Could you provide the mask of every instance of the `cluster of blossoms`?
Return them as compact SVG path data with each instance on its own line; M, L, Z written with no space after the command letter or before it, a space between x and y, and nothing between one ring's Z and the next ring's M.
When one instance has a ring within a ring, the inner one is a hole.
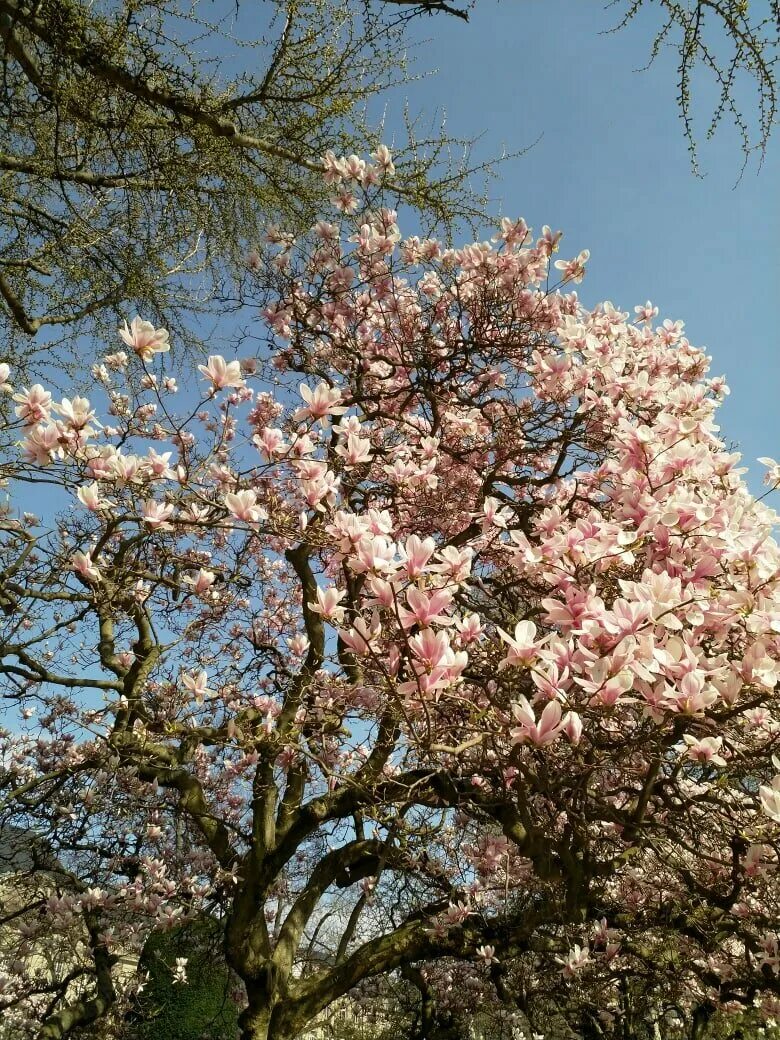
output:
M410 875L418 904L393 935L409 960L447 957L468 961L474 985L513 956L527 954L570 990L594 972L603 982L636 965L632 935L653 943L670 923L659 908L673 906L695 991L718 1006L742 1005L779 972L776 937L780 801L780 559L773 512L751 495L714 422L724 380L708 377L708 358L648 302L629 314L608 303L586 310L570 287L582 279L588 253L553 262L561 234L504 219L494 240L459 248L401 235L394 209L359 207L360 194L393 174L391 155L380 147L370 163L326 155L323 169L347 228L322 220L302 238L275 231L252 267L275 291L263 300L271 356L230 360L215 354L198 367L198 398L180 421L171 414L172 376L150 370L169 349L168 333L137 317L119 332L127 352L107 354L95 367L105 408L80 396L58 400L40 384L17 390L5 365L0 377L21 440L20 456L3 474L57 485L70 510L45 533L31 520L3 518L4 671L23 724L1 739L9 807L31 786L48 792L31 815L71 871L89 874L90 911L121 920L137 945L153 925L216 899L224 904L231 967L246 981L249 1004L261 974L244 916L251 905L280 989L269 997L290 1032L294 1005L316 1014L350 973L296 977L294 962L316 908L333 888L356 887L359 914ZM389 942L349 961L355 982L382 964ZM730 921L717 945L697 916L703 901ZM108 862L81 853L87 836L102 832L117 846ZM146 864L171 863L162 881ZM100 773L103 790L83 781Z

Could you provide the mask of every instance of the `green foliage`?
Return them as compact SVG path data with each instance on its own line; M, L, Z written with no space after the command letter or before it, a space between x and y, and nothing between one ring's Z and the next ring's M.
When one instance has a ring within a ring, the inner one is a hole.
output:
M13 339L0 358L18 365L20 356L86 332L98 338L114 337L118 320L135 311L173 330L174 347L210 337L194 315L208 313L211 321L239 307L247 257L271 222L296 230L313 219L330 193L319 176L324 151L364 153L379 140L366 119L366 106L379 91L406 79L404 20L383 4L378 10L338 0L274 0L266 4L202 4L189 0L0 0L0 120L6 131L0 150L0 331ZM434 131L430 140L395 149L399 195L426 214L431 226L482 211L461 163L451 162L446 138Z
M187 925L173 932L155 933L147 942L141 961L140 971L148 973L148 981L139 997L128 1032L128 1040L233 1040L236 1035L238 1010L230 995L234 984L220 948L221 934L213 921L201 920ZM173 974L176 958L187 957L187 983L176 983Z
M657 8L661 17L651 46L650 63L654 61L665 46L677 51L677 100L693 168L697 172L697 136L694 124L693 102L695 82L701 73L715 84L716 100L705 135L711 138L724 117L730 118L740 137L745 163L754 150L763 155L777 117L778 95L776 68L780 35L780 0L628 0L612 0L623 11L618 29L624 27L646 9ZM740 107L743 87L751 84L757 99L757 119L750 118Z

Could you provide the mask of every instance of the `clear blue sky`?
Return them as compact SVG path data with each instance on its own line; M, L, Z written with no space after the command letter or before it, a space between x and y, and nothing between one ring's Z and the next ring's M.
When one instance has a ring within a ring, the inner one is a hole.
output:
M685 320L689 339L713 356L713 374L725 373L732 391L720 413L723 436L736 443L751 471L751 486L758 492L762 473L756 456L780 456L780 332L773 306L780 298L780 126L770 144L762 170L752 162L735 188L743 160L736 132L725 121L712 142L701 142L702 180L693 176L676 104L676 52L662 53L653 67L643 72L657 19L654 7L629 28L611 36L599 34L617 23L617 8L607 9L595 0L479 0L468 24L440 15L416 20L411 34L423 43L410 54L417 69L438 69L437 74L399 89L387 102L387 129L401 128L404 96L413 112L446 113L448 131L455 136L481 137L475 153L480 159L522 149L542 137L526 156L503 163L491 188L494 211L525 218L535 229L546 223L565 232L561 256L591 249L589 272L579 291L588 306L606 298L626 310L650 298L666 317ZM712 96L704 82L696 112L705 128ZM746 95L743 108L752 114L755 97Z

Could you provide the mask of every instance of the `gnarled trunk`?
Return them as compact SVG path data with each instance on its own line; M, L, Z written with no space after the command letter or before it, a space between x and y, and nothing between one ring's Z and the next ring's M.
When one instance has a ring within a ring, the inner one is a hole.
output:
M273 1040L271 1029L271 1022L273 1005L267 993L250 994L247 1006L239 1017L238 1021L241 1029L240 1040Z

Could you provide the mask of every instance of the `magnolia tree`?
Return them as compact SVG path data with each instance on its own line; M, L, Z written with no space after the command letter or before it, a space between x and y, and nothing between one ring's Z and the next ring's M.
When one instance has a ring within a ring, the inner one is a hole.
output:
M163 366L169 335L136 317L95 369L96 398L55 398L41 385L22 388L3 375L22 449L3 466L13 498L2 522L2 821L33 832L51 853L53 893L16 912L0 1007L18 1036L61 1037L118 1009L127 994L113 967L157 931L207 912L222 922L225 956L241 987L243 1040L284 1040L360 983L402 969L428 993L495 985L502 998L532 1010L528 997L560 994L565 1009L596 980L645 967L662 985L684 968L701 998L721 1008L775 1015L780 995L777 864L780 841L780 705L780 553L771 533L775 515L748 492L713 420L725 383L707 376L708 358L647 303L632 318L608 303L587 311L569 286L582 280L587 254L553 262L560 235L504 219L494 240L456 249L399 235L395 213L382 207L381 181L393 162L384 148L371 163L325 156L325 178L335 192L333 222L322 220L298 242L276 230L253 266L266 293L267 350L242 361L213 356L199 368L198 388L181 391ZM31 953L42 936L74 928L88 928L77 980L40 976ZM310 953L334 904L341 931L327 958ZM186 986L186 957L170 967Z

